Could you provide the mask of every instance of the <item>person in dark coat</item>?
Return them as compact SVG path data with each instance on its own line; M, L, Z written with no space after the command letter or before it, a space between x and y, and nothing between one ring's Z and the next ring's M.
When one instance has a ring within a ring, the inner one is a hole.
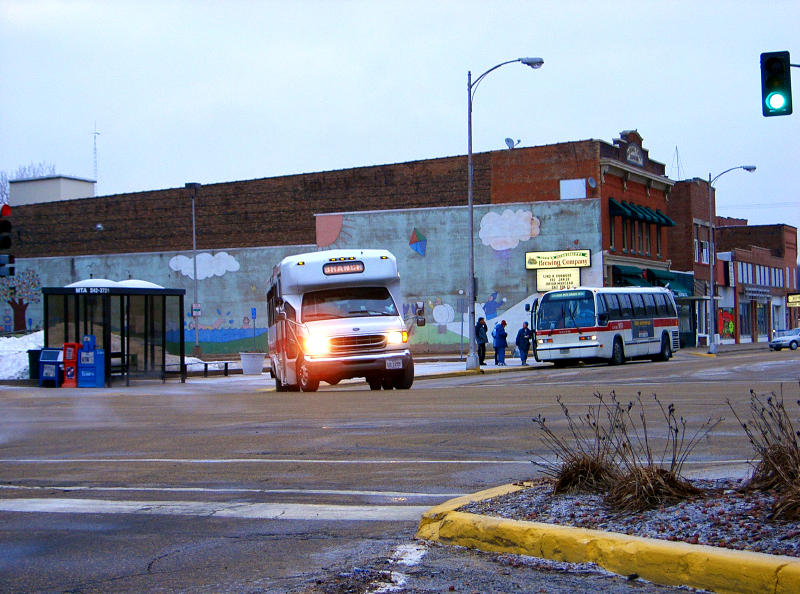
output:
M488 342L488 327L485 321L484 317L479 317L475 327L475 339L477 344L479 363L481 365L485 365L486 345Z
M531 345L532 333L528 326L528 322L523 322L522 328L518 331L515 342L520 354L521 361L521 365L527 365L528 353Z
M506 321L502 320L499 324L496 325L493 332L494 340L493 344L495 352L495 357L496 365L501 366L505 366L505 348L508 346L507 341Z

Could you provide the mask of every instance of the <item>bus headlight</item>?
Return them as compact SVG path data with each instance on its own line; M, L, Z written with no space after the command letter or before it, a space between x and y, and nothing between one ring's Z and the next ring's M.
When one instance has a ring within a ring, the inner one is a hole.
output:
M388 344L398 344L407 343L408 339L408 331L392 331L387 334L387 340Z
M327 336L318 334L312 334L304 339L304 350L306 354L313 356L324 355L329 352L329 340Z

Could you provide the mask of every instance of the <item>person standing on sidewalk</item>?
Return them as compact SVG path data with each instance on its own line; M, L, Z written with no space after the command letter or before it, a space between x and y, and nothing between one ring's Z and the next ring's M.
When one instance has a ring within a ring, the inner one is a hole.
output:
M488 327L483 316L479 318L475 328L475 338L477 345L479 361L479 365L485 365L486 345L488 342Z
M530 348L532 336L532 332L528 327L528 322L523 322L522 328L517 332L515 343L519 351L521 361L521 365L525 366L527 363L528 353Z
M505 329L507 321L503 320L498 324L496 325L493 332L494 340L493 344L495 352L495 357L496 365L501 366L505 366L505 349L507 346L507 333Z

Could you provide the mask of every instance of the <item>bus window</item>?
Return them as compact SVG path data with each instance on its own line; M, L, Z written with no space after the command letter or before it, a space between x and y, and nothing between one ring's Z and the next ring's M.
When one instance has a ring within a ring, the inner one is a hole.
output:
M632 306L633 304L634 317L638 318L642 318L646 317L646 312L643 300L642 295L634 292L631 296Z
M621 314L623 319L628 319L633 317L633 308L629 294L619 294L618 297L619 298Z
M599 325L599 318L604 315L608 318L608 312L606 306L605 301L602 296L598 296L596 300L597 309L598 323Z
M622 319L622 314L621 314L619 301L616 294L606 294L601 296L607 308L610 320L617 320Z
M657 313L663 316L668 314L668 308L666 296L663 294L656 294L655 299L657 306Z
M647 317L657 317L657 310L655 300L653 295L649 293L643 295L644 305L645 303L646 313Z
M550 330L558 328L576 328L595 325L595 312L593 295L588 291L565 291L561 293L555 293L547 295L543 298L537 311L537 328L544 330Z

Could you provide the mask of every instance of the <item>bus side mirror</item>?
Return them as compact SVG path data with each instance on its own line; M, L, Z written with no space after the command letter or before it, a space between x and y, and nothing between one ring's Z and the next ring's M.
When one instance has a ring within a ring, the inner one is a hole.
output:
M424 315L424 301L418 301L415 303L415 307L416 325L419 327L425 326L426 322Z

